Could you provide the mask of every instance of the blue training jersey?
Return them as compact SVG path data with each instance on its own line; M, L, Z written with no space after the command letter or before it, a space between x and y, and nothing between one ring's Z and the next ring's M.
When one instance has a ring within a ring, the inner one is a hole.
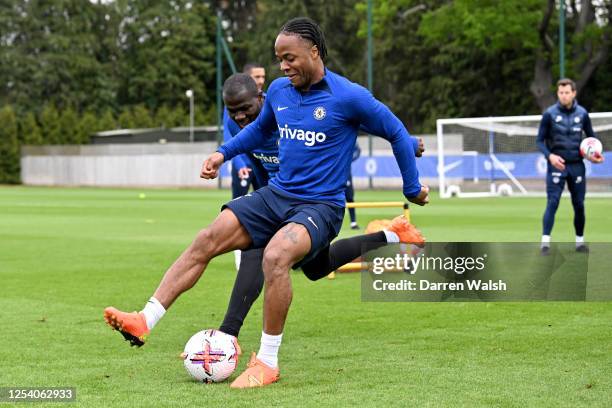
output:
M241 130L238 124L230 118L227 108L224 108L223 113L223 143L226 143ZM249 167L250 163L248 158L246 154L241 154L232 158L232 167L236 169L240 169L244 167Z
M241 131L227 143L219 147L218 151L228 160L239 154L251 151L267 143L276 127L279 132L279 171L276 177L269 182L270 186L289 196L308 200L325 201L343 207L345 203L344 188L348 177L357 135L360 126L372 133L388 140L391 144L402 175L404 195L409 198L416 197L421 191L414 151L416 139L412 138L399 119L383 104L374 98L369 91L341 76L326 69L324 78L304 93L293 87L288 78L279 78L270 85L262 110L256 120Z
M237 156L232 159L232 166L239 166L236 168L249 167L253 169L252 162L258 162L267 173L267 177L271 178L275 176L279 170L278 145L279 132L275 128L271 135L268 136L263 144L256 146L253 150ZM224 109L224 143L228 142L242 130L238 124L233 120L229 116L227 109ZM235 160L239 157L239 161Z

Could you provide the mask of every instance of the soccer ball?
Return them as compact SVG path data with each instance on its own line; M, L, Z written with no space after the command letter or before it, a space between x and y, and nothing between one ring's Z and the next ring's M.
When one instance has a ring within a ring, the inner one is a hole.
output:
M235 338L218 330L209 329L198 332L191 337L185 346L183 357L186 370L196 380L204 383L219 382L223 381L229 377L234 371L238 362L238 346Z
M583 157L591 161L596 156L601 155L603 148L601 143L598 139L591 137L583 139L580 145L580 152Z

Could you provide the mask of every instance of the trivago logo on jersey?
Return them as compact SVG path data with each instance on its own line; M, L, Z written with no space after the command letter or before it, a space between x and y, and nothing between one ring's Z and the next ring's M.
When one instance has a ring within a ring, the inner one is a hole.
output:
M278 126L280 133L280 138L291 139L303 141L306 146L312 146L316 143L323 143L326 139L326 134L321 132L307 131L302 130L304 129L290 129L286 123L284 127Z
M264 153L261 153L253 152L252 155L263 163L280 164L280 162L277 156L273 155L268 155Z

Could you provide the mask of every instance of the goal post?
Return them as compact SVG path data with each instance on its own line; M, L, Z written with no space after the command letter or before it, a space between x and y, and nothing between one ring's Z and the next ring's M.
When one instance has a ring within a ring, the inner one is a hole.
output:
M545 180L547 165L547 160L536 146L536 141L541 115L522 116L438 119L436 125L437 131L438 179L441 198L458 197L486 197L508 195L545 195ZM612 112L590 113L593 129L604 146L605 163L595 165L585 160L588 181L587 190L589 195L612 196L612 116Z

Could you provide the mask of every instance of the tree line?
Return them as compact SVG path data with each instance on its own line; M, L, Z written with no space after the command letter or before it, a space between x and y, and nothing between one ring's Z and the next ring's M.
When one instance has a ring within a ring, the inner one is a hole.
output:
M0 4L0 182L17 182L20 144L88 143L91 132L120 128L185 126L188 122L188 102L184 90L193 89L196 99L196 125L216 124L215 44L217 11L221 10L224 33L237 66L254 61L267 67L269 81L281 75L273 51L274 40L282 24L291 17L306 15L318 21L326 34L329 52L327 67L366 86L367 1L288 0L228 1L181 0L14 0ZM434 132L436 118L447 117L518 115L538 113L554 101L554 85L559 74L557 0L373 0L374 95L390 106L413 133ZM566 0L566 74L578 81L580 103L594 111L612 110L612 65L610 58L612 0ZM224 62L224 78L230 74L229 66Z

